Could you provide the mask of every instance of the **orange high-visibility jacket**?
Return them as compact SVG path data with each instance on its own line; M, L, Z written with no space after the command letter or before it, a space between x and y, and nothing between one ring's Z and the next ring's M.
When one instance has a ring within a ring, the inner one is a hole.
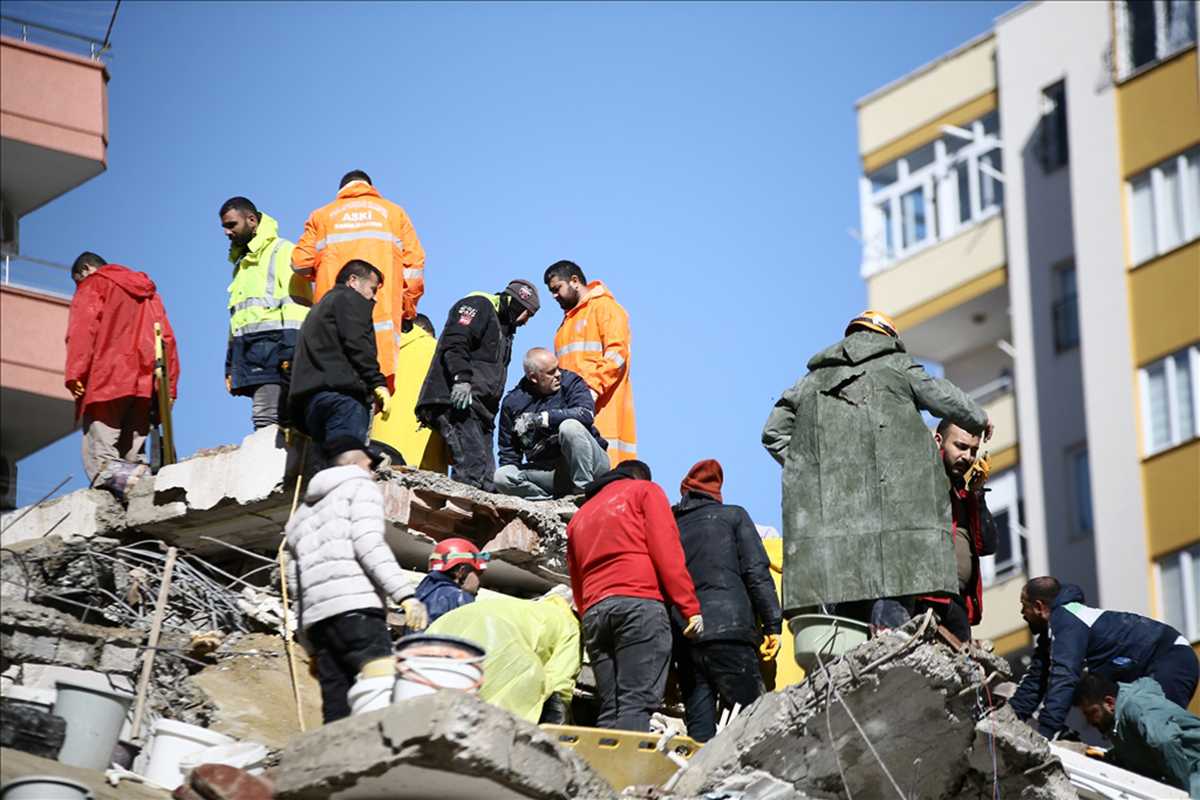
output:
M597 395L595 425L607 442L610 461L614 466L622 461L636 458L636 428L630 370L630 332L627 314L600 280L588 284L587 291L577 306L567 311L555 336L554 347L561 368L577 372Z
M293 269L314 281L314 304L331 289L341 268L350 260L362 259L377 267L384 276L384 287L377 297L373 314L380 370L389 378L395 374L402 319L415 317L417 304L424 291L424 251L405 211L399 206L381 197L377 189L362 180L349 183L338 192L335 201L314 211L306 221L303 233L295 247L292 258Z

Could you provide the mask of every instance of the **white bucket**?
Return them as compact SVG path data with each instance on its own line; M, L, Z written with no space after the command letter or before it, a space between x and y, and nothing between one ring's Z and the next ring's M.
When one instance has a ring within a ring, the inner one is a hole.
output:
M94 796L88 785L59 776L28 776L12 780L0 787L0 800L93 800Z
M149 760L144 777L172 791L183 783L184 777L180 764L188 755L212 746L232 744L237 740L223 734L198 726L161 718L155 725Z
M453 689L475 694L480 687L483 679L483 666L473 660L457 660L445 657L410 656L401 659L392 699L393 703L411 698L434 693L441 689Z
M358 679L349 690L348 697L352 715L356 715L385 708L392 702L393 691L397 680L395 675Z
M111 758L132 699L131 695L98 689L92 686L57 680L57 691L53 714L63 718L68 725L58 759L61 763L85 768L104 770L110 766Z
M258 743L247 741L213 746L190 753L180 763L180 771L186 774L202 764L222 764L245 770L253 774L261 774L269 755L268 747Z

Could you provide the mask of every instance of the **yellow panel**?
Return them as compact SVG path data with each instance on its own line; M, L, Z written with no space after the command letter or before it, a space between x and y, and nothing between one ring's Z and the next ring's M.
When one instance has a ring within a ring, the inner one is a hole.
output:
M998 452L990 456L991 474L997 474L1005 470L1015 467L1019 460L1019 446L1014 445Z
M1197 53L1194 47L1186 52L1127 81L1116 88L1123 174L1128 178L1200 142L1200 77L1197 72Z
M1154 559L1200 541L1200 503L1196 502L1197 488L1200 484L1200 438L1152 457L1143 462L1142 475L1146 512L1149 556Z
M1145 264L1130 272L1131 310L1135 364L1142 366L1200 340L1200 239Z
M769 678L769 673L774 669L774 690L780 690L787 686L802 682L805 678L805 670L795 662L794 638L788 626L784 624L780 638L780 648L773 667L763 664L765 678ZM763 539L764 548L768 556L771 568L771 575L775 585L777 594L782 604L782 594L783 540L779 538Z
M1006 267L1003 266L967 282L941 295L926 303L894 317L898 330L903 331L914 327L945 312L1006 284L1007 280Z
M997 654L1004 656L1022 649L1032 646L1033 642L1031 633L1027 627L993 640L994 649Z
M997 93L994 89L967 102L962 105L862 156L864 172L869 173L939 138L942 134L941 129L943 125L963 126L996 109L998 104Z

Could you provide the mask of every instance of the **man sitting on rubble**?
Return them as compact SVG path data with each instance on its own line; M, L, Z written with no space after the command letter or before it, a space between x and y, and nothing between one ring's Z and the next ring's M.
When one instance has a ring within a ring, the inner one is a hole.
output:
M1112 745L1104 757L1105 761L1188 792L1191 798L1200 800L1200 718L1165 697L1161 686L1152 678L1142 678L1129 683L1117 683L1098 673L1087 673L1080 681L1075 693L1075 703L1089 723L1106 735Z
M176 396L180 369L175 337L154 282L144 273L111 263L93 252L83 252L75 261L70 272L76 287L68 318L65 385L75 398L77 419L82 418L84 471L92 485L122 496L147 469L142 451L150 429L156 355L155 323L160 324L168 367L168 389L172 402Z
M296 348L289 395L291 421L326 451L339 452L367 446L372 404L386 416L390 411L391 396L377 360L376 341L372 318L374 299L383 284L382 274L368 262L352 259L341 268L333 288L311 309L302 326Z
M481 573L486 570L489 554L480 552L478 547L467 539L453 537L441 541L435 546L428 559L429 571L416 588L416 596L425 606L431 623L450 611L474 601L481 585Z
M373 673L394 669L392 642L386 618L385 596L401 606L408 629L421 630L426 626L426 612L384 538L385 524L382 492L373 477L371 457L345 437L325 446L324 455L332 466L317 473L309 483L302 502L286 526L287 572L290 592L296 599L299 626L313 647L322 697L323 720L327 723L350 715L348 693L360 672L369 664Z
M543 348L532 348L523 359L524 377L505 397L501 406L498 434L500 467L495 474L496 491L536 501L582 493L583 487L610 468L607 445L594 425L594 402L588 385L576 373L561 369L554 354Z
M784 393L770 414L762 433L762 445L783 467L783 535L787 555L783 577L783 606L788 616L825 604L838 603L837 613L867 622L876 599L958 592L947 480L920 411L927 411L970 432L990 437L991 423L978 404L949 381L932 377L908 354L890 317L868 309L849 322L843 339L808 360L808 374Z
M586 500L567 526L567 563L576 606L582 614L585 644L595 676L600 705L597 727L648 732L651 714L662 704L672 646L671 627L664 599L669 600L687 622L682 634L692 639L700 636L704 629L700 606L687 568L677 528L663 489L651 482L650 467L637 460L626 460L588 485L585 490Z
M1200 664L1186 638L1169 625L1133 613L1101 610L1084 605L1084 594L1078 586L1061 583L1051 576L1032 578L1021 591L1021 614L1037 638L1032 660L1009 704L1020 719L1028 720L1041 705L1036 728L1049 739L1067 731L1066 718L1083 670L1106 676L1110 681L1130 682L1146 676L1158 682L1167 700L1187 708L1200 678Z
M723 469L718 461L709 458L694 465L680 485L681 500L674 508L688 571L693 580L705 622L703 635L691 641L676 641L676 670L685 704L688 735L703 743L715 736L718 699L726 707L749 707L764 691L758 655L772 661L779 652L782 616L765 549L750 515L741 507L722 503ZM683 629L682 619L673 614L677 629Z

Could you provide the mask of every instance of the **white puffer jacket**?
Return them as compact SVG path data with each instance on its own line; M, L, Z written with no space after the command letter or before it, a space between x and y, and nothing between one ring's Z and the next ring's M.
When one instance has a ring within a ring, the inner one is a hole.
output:
M358 466L339 466L320 471L311 480L301 504L286 528L289 589L298 604L300 629L306 630L315 623L346 611L385 607L383 596L388 596L398 603L414 594L414 586L403 574L384 538L383 495L371 475Z

